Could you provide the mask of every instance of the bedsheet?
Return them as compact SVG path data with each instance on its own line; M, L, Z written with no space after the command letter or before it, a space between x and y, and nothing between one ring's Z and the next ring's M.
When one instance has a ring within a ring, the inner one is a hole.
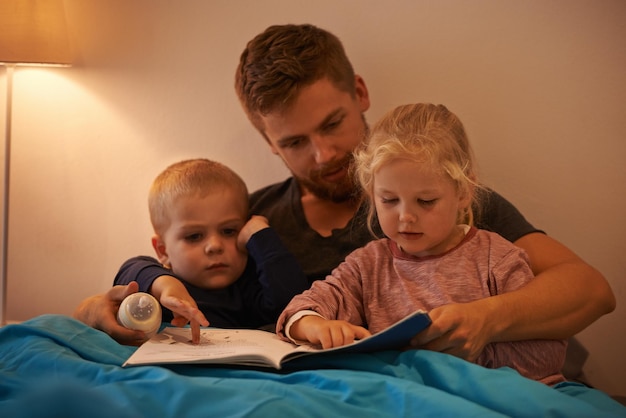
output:
M524 378L509 368L489 370L448 355L423 350L389 351L371 354L342 354L297 360L291 368L281 371L195 365L120 367L136 348L118 344L107 335L67 316L43 315L19 324L8 325L0 329L0 417L186 417L205 416L234 417L411 417L415 416L546 417L626 417L626 408L602 392L577 383L563 383L554 388Z

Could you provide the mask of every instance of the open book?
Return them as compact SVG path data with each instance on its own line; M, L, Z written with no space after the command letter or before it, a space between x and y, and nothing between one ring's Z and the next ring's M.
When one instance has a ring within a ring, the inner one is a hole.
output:
M409 345L411 338L429 326L431 322L427 312L417 311L378 333L348 345L327 349L323 349L310 345L296 345L282 340L271 332L247 329L227 329L207 328L201 329L201 339L198 345L191 344L191 328L167 327L138 348L122 366L155 364L194 363L201 364L226 364L280 368L287 362L296 358L325 353L370 352L404 348Z

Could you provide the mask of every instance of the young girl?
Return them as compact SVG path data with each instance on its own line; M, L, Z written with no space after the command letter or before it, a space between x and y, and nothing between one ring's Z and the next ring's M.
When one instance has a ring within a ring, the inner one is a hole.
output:
M354 252L324 280L315 282L311 289L295 297L284 310L277 323L277 334L296 342L303 341L321 345L325 348L343 345L380 331L418 309L429 311L442 305L468 302L519 289L534 277L526 253L497 234L472 227L472 205L478 205L481 187L477 179L473 155L462 122L443 105L417 104L398 107L386 115L373 127L368 144L356 152L356 175L370 202L369 224L376 218L386 237L372 242ZM525 376L551 385L565 380L560 371L564 363L566 345L564 341L533 340L516 342L488 344L475 362L489 368L507 366L515 368Z

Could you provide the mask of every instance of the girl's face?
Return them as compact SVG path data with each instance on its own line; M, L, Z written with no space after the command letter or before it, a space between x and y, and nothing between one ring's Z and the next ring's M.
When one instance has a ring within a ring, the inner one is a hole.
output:
M237 236L246 221L247 208L244 200L231 189L223 188L204 197L192 196L178 199L172 207L170 215L171 223L164 235L153 239L153 245L161 262L165 265L169 265L174 273L187 282L203 289L219 289L228 286L236 281L244 271L247 261L247 254L237 248Z
M432 169L429 164L423 164L403 159L395 159L384 165L374 175L373 199L381 228L387 237L396 242L403 251L411 255L421 257L441 254L455 247L464 237L463 231L457 224L457 217L460 210L468 206L470 202L469 196L461 196L450 178Z

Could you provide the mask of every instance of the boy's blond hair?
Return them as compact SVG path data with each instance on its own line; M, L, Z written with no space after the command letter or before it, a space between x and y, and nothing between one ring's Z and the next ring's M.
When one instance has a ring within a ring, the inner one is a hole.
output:
M247 215L248 201L248 192L245 182L231 169L220 163L206 159L189 159L172 164L159 174L153 182L149 192L148 203L151 223L156 234L162 235L170 225L170 210L173 203L178 199L182 197L194 196L203 197L218 190L225 188L231 189L240 195L242 201L243 215Z

